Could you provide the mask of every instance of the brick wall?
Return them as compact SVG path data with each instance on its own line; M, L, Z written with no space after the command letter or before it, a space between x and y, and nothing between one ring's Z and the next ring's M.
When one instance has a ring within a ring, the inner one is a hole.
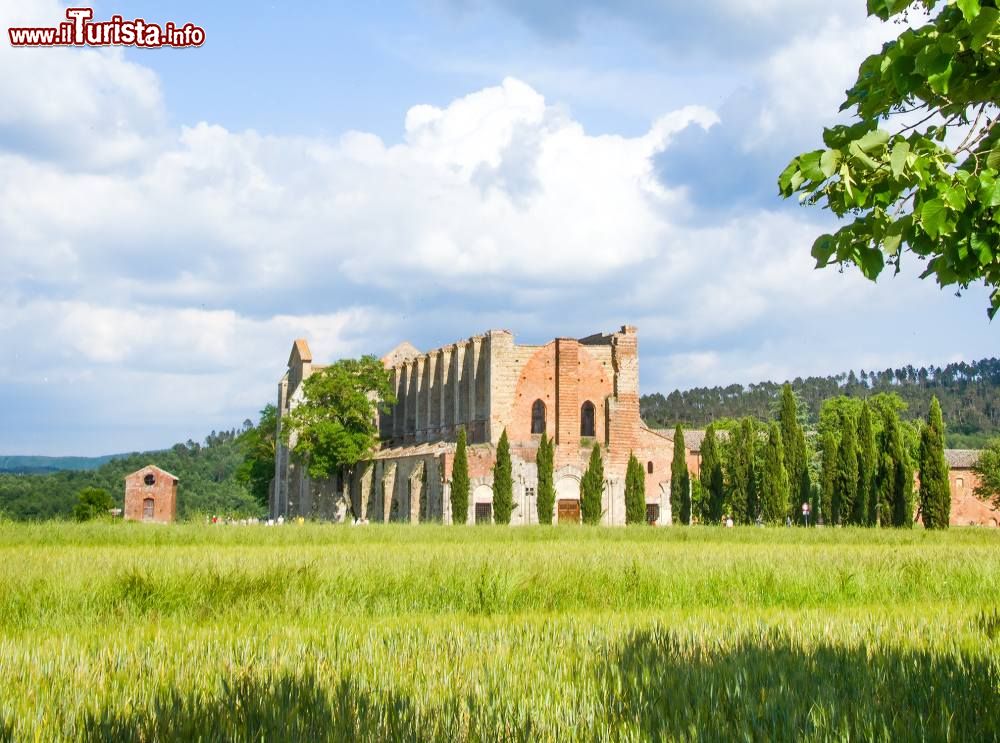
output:
M124 519L128 520L164 522L173 522L176 516L177 481L169 474L154 466L147 466L127 476L125 482ZM153 500L152 518L147 517L145 508L147 499ZM151 478L152 484L145 483L147 476Z
M955 526L978 525L997 527L1000 522L1000 512L993 508L991 504L976 497L973 492L979 481L977 475L969 469L961 468L954 468L949 471L949 481L952 497L950 524Z

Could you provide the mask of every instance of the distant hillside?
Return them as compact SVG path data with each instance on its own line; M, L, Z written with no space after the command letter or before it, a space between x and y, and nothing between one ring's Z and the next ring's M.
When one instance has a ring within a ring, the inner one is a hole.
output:
M92 486L105 488L119 505L123 504L124 476L152 462L177 476L180 481L178 492L178 516L182 518L200 514L232 514L259 515L263 510L244 485L237 481L236 472L245 459L240 437L247 431L234 430L210 434L204 445L191 441L180 443L167 450L100 457L104 461L91 468L66 469L51 473L0 474L0 516L21 520L41 520L51 518L70 518L77 495L82 488ZM64 465L67 461L90 462L90 458L5 457L1 461L16 460L15 464L52 460Z
M791 382L794 391L805 405L808 421L816 424L823 401L839 395L862 397L884 392L896 392L909 406L905 418L926 417L932 396L937 396L941 404L948 432L948 445L957 448L980 447L991 437L1000 435L1000 360L991 358L971 363L962 362L940 367L905 368L841 373L836 376L797 378ZM782 384L768 381L746 386L735 384L724 387L703 387L684 391L676 390L665 396L658 393L641 397L641 413L647 424L656 427L672 427L678 424L701 428L716 419L752 416L764 419L774 416Z
M73 456L61 457L39 456L6 456L0 455L0 472L18 474L42 474L60 471L81 471L94 470L113 459L128 456L125 454L116 454L94 457L81 457Z

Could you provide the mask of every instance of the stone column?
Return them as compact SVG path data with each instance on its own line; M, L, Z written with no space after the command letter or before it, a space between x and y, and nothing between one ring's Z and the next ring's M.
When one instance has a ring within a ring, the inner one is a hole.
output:
M464 373L464 347L458 344L453 345L452 364L452 380L450 393L453 401L452 405L453 409L452 424L455 429L457 435L457 428L462 421L461 412L462 407L461 402L462 380Z
M425 397L426 407L425 440L432 440L435 438L436 414L436 409L433 403L436 384L436 354L430 353L426 356L425 369Z
M405 443L413 443L416 437L418 414L419 407L418 402L418 387L417 364L414 359L406 363L407 377Z
M396 436L400 444L405 440L408 430L409 400L409 365L405 363L399 367L399 387L397 409L398 407L398 427Z
M415 389L416 393L414 402L415 406L415 440L419 442L425 439L425 432L427 406L423 398L426 386L423 378L425 358L420 356L414 362L415 376Z
M396 469L396 462L390 462L385 468L382 483L383 522L388 523L390 519L392 503L394 492Z
M470 443L476 439L474 435L477 417L477 375L481 341L480 337L473 337L470 341L467 347L467 357L470 361L467 365L468 371L467 389L469 397L469 410L468 421L469 439Z
M447 416L447 408L448 378L450 367L450 351L441 348L438 353L437 369L438 375L438 399L439 407L438 414L439 436L442 439L447 437L450 422Z

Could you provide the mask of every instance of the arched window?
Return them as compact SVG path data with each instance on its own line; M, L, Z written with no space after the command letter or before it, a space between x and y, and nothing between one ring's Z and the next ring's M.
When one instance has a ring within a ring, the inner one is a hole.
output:
M647 464L647 474L653 474L654 469L652 461L648 461Z
M541 434L545 432L546 428L546 411L544 402L538 398L532 405L531 434Z
M590 401L585 401L581 407L581 424L580 435L586 437L595 437L595 405Z

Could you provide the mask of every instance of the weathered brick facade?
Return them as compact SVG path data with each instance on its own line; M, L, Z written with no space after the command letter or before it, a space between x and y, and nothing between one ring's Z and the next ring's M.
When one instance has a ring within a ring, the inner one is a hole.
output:
M153 465L147 466L125 477L124 519L131 520L167 523L176 520L176 514L178 478L171 474Z
M1000 525L1000 511L994 508L991 503L978 499L973 492L979 483L978 476L971 470L979 454L979 450L963 450L949 449L945 453L949 468L949 483L952 499L950 518L950 524L956 526L975 525L993 527Z
M541 346L517 345L511 332L497 329L423 354L404 343L382 358L390 372L398 403L378 420L383 445L371 461L357 468L351 483L310 483L281 446L277 456L271 513L340 519L346 515L384 521L451 521L449 489L457 434L461 427L468 433L471 486L469 521L475 519L475 503L491 503L495 448L505 428L511 443L515 486L514 524L537 523L535 498L537 491L536 455L542 428L555 442L555 475L557 499L578 500L580 480L595 442L600 445L605 465L604 524L624 524L624 474L630 452L634 452L646 470L646 500L662 524L669 521L669 475L673 446L668 438L645 427L639 416L638 348L636 328L624 325L618 332L579 339L559 338ZM301 398L301 381L316 369L305 340L294 343L287 372L279 385L279 421Z

